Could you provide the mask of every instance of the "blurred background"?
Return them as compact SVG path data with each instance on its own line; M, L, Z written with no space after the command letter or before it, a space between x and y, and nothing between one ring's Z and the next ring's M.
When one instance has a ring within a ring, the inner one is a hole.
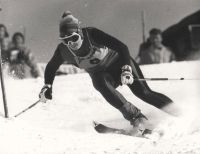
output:
M53 54L54 51L58 42L58 27L61 14L66 10L70 10L75 16L79 18L82 23L82 26L93 26L99 28L108 33L116 37L128 45L132 56L136 57L140 43L143 41L142 18L142 11L145 24L145 30L144 34L148 35L149 30L154 27L164 30L170 26L178 22L185 17L199 10L200 6L200 0L170 0L172 1L162 0L103 0L99 1L95 0L0 0L1 9L0 20L2 24L5 24L11 36L14 32L18 31L22 32L25 36L26 45L30 48L38 62L47 62Z

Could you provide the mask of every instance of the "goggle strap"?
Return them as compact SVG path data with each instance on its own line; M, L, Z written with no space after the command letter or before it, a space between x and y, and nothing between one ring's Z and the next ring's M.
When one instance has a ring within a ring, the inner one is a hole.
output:
M63 37L59 37L60 40L63 40L71 37L75 35L79 35L77 33L73 32L72 35Z

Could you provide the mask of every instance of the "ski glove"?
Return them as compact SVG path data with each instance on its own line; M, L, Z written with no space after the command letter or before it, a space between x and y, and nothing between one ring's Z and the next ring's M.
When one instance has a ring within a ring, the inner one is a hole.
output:
M128 84L132 84L134 80L133 77L132 73L132 69L131 66L127 65L125 65L122 67L121 82L121 83L127 85Z
M46 84L42 87L41 91L39 95L40 101L46 103L46 102L49 98L50 101L52 98L52 86L50 84Z

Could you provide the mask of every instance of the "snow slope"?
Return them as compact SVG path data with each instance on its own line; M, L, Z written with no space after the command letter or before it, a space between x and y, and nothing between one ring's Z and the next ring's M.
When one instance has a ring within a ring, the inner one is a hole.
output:
M175 104L182 112L181 116L177 118L172 117L149 105L134 96L126 86L118 88L126 97L130 101L139 107L142 111L149 119L149 123L156 127L157 130L162 130L164 133L164 137L157 142L150 140L127 136L110 134L99 134L95 132L92 126L92 121L96 120L111 126L122 128L130 128L129 124L116 109L112 108L92 86L91 80L87 74L84 73L80 74L55 77L53 92L54 99L45 104L40 103L17 118L13 118L7 119L3 118L3 105L0 106L0 154L10 154L14 153L19 154L73 154L183 154L200 154L200 113L198 112L200 107L200 98L199 93L200 81L196 80L178 81L152 81L147 83L154 90L166 94L174 100ZM8 102L9 114L12 117L33 103L38 100L38 94L43 84L43 78L35 79L15 80L5 76L5 82ZM150 65L141 67L146 77L169 77L200 78L199 66L200 62L197 61L193 62L175 62L170 64Z

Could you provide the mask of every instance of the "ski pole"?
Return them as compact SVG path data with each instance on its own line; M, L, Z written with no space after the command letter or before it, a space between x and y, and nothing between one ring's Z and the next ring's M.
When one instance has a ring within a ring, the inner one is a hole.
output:
M173 80L171 81L175 80L173 81L180 80L200 80L200 79L186 78L187 79L183 78L137 78L133 80L140 81L168 81L171 80L169 81Z
M22 111L13 117L17 117L23 113L30 109L36 105L41 101L39 100L37 101Z
M2 53L1 46L0 44L0 80L1 84L0 82L1 86L3 101L5 115L5 118L8 118L9 117L8 112L7 102L6 93L4 79L3 71L2 64L2 58L1 51Z

